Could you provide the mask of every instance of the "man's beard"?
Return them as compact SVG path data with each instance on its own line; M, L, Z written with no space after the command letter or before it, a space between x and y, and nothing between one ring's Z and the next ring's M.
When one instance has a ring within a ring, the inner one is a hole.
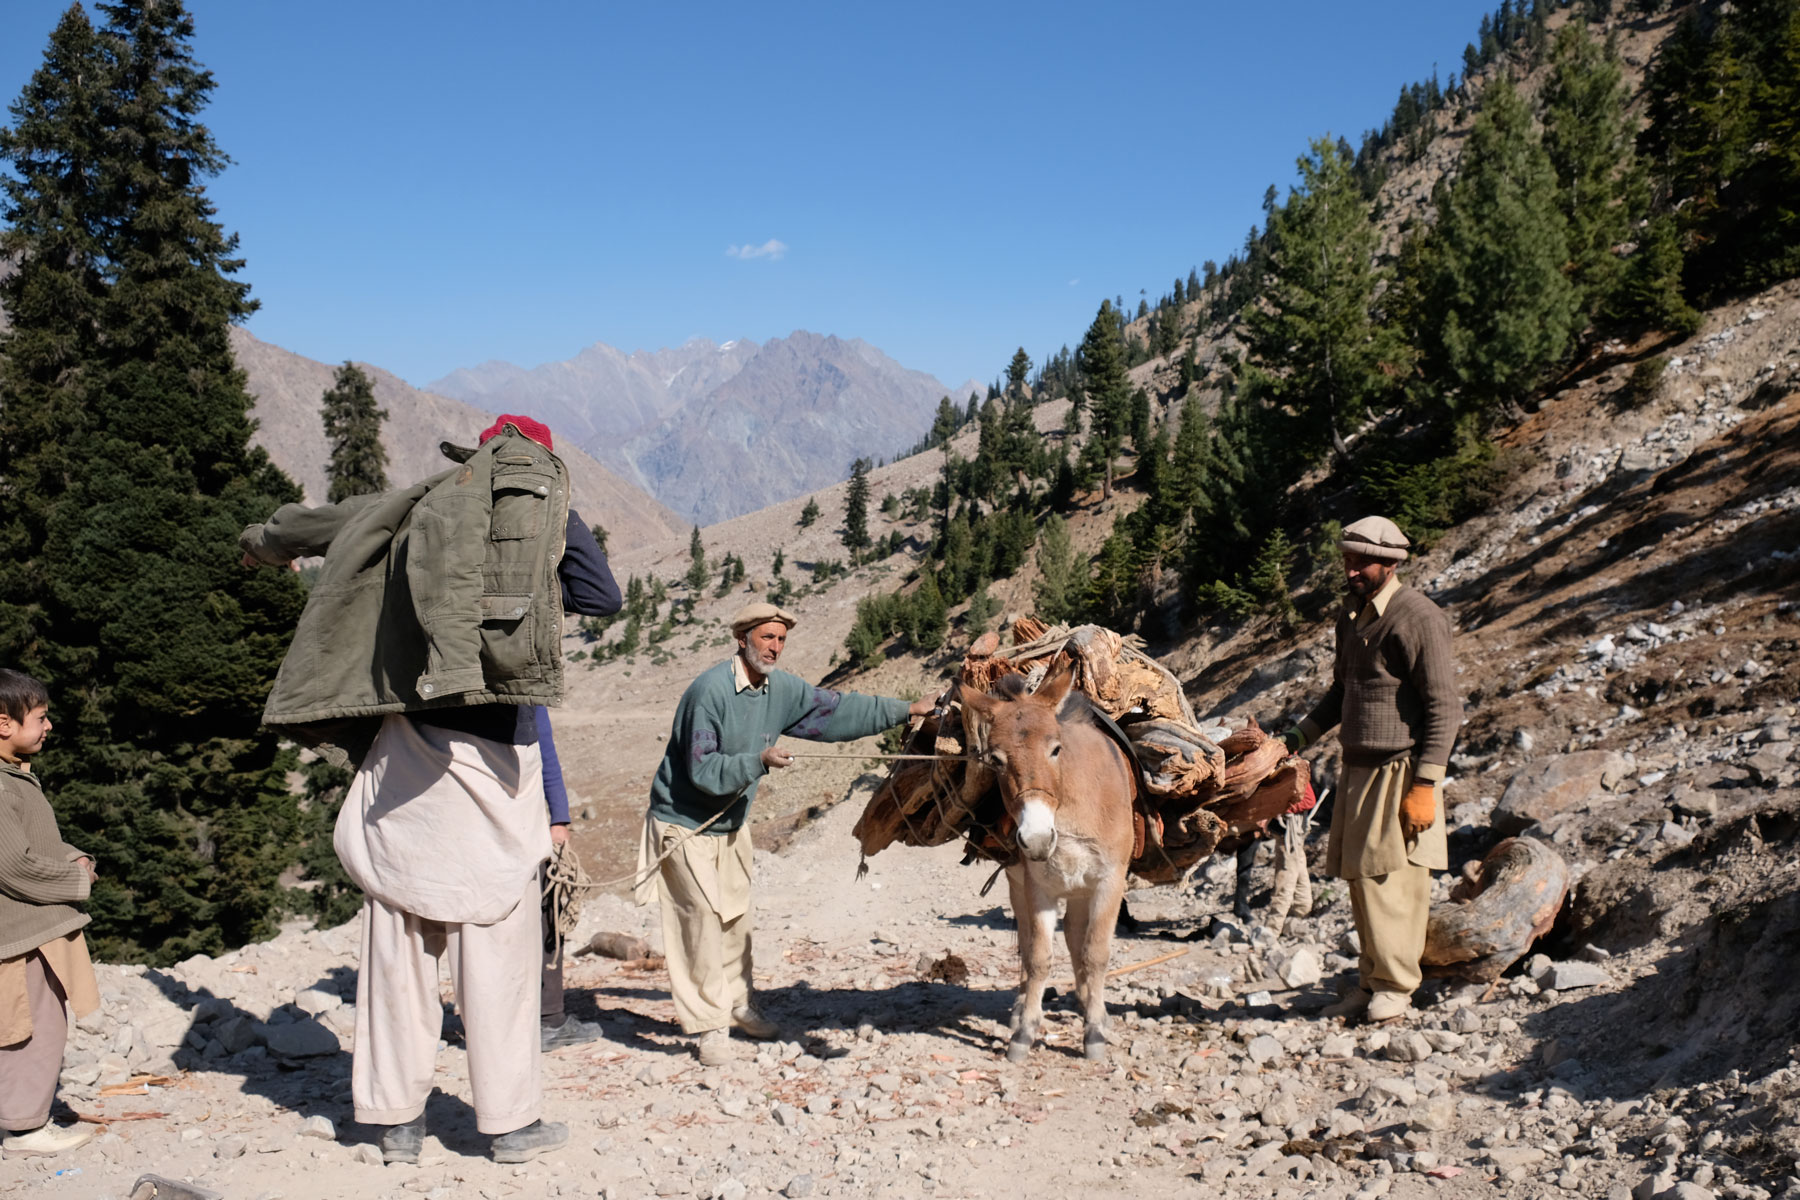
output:
M761 658L761 652L752 646L746 645L739 652L741 660L748 669L757 674L766 675L775 668L775 659L765 662ZM778 659L779 653L774 657Z

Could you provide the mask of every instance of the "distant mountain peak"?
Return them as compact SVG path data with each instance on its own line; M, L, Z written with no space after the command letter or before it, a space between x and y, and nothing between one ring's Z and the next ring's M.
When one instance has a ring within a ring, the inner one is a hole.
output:
M501 363L460 369L431 384L431 389L483 407L529 410L689 520L709 524L839 482L848 463L859 456L889 458L915 442L928 427L941 396L959 394L927 373L906 368L863 339L799 329L764 343L735 338L718 344L697 335L676 347L626 354L597 341L570 360L527 368Z

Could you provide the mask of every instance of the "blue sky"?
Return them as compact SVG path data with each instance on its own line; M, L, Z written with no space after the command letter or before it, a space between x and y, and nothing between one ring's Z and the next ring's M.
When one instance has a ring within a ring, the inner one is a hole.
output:
M1110 10L1091 4L728 5L356 0L191 0L197 55L219 82L205 119L236 163L209 185L225 226L239 233L259 311L248 326L257 336L319 360L369 360L419 385L487 358L530 365L569 357L596 340L629 350L678 344L690 337L770 339L799 328L862 338L948 384L997 377L1019 344L1035 359L1079 338L1102 297L1157 297L1192 266L1239 249L1269 182L1286 188L1309 138L1329 132L1352 140L1387 117L1402 83L1455 70L1487 4L1456 0L1153 3ZM10 103L37 65L62 0L8 0L0 52L0 94Z

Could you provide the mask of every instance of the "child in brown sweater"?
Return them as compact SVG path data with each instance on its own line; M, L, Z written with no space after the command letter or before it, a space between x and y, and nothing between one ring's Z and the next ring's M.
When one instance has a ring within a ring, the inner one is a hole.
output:
M48 1123L67 1038L66 1003L79 1017L98 1008L97 986L81 929L91 920L75 906L86 899L95 876L90 858L62 840L53 811L29 765L50 733L47 690L35 677L0 668L0 1134L0 1147L8 1156L57 1154L84 1145L97 1131L93 1125L57 1127Z

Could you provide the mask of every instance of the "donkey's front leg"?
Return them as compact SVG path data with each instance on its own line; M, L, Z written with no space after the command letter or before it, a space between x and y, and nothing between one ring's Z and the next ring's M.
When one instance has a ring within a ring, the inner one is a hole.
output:
M1037 1037L1043 1016L1042 1001L1048 978L1056 914L1055 900L1031 885L1023 865L1009 867L1007 874L1015 919L1018 929L1021 974L1020 989L1014 1008L1007 1057L1012 1062L1024 1061Z
M1105 989L1111 949L1119 907L1124 893L1124 878L1103 884L1079 902L1085 907L1085 926L1078 946L1071 934L1071 957L1075 960L1079 997L1084 1009L1084 1056L1090 1060L1103 1060L1107 1056ZM1071 901L1071 911L1077 902Z

